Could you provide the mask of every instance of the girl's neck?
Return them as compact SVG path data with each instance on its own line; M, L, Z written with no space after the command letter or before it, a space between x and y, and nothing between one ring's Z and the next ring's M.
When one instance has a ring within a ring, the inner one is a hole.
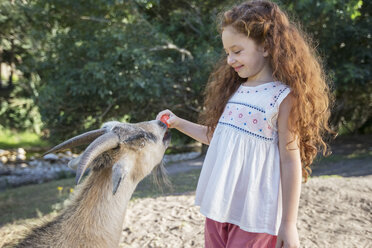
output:
M268 82L273 82L275 81L273 77L271 76L267 77L258 79L252 79L248 78L246 82L242 83L243 86L250 86L252 87L257 86L263 84L270 83Z
M273 77L273 72L269 63L267 60L263 67L257 74L247 78L246 82L245 82L241 85L254 87L259 85L271 82L274 82L275 80Z

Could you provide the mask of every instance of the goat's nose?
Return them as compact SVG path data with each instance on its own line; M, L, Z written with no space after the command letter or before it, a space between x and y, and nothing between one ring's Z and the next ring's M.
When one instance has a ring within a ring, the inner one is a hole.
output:
M162 127L163 128L167 128L167 125L161 121L159 119L158 124L158 125Z

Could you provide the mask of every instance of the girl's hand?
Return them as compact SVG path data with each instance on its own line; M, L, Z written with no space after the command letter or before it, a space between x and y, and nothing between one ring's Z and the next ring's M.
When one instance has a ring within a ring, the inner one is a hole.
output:
M297 228L295 222L286 222L281 224L277 238L277 242L275 248L283 248L281 247L288 248L297 248L300 246Z
M174 113L167 109L158 113L156 120L160 120L163 115L168 115L170 117L167 121L169 128L177 128L180 120L181 119L174 114Z

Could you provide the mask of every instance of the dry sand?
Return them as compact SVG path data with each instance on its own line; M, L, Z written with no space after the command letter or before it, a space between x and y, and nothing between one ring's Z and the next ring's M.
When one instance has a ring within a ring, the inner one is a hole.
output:
M325 177L313 178L303 185L299 213L298 228L300 237L301 247L372 247L372 175L363 177L351 177L347 178ZM203 247L203 231L204 217L199 213L198 208L194 206L194 194L141 199L132 201L128 208L120 247L167 247L171 248L180 247Z

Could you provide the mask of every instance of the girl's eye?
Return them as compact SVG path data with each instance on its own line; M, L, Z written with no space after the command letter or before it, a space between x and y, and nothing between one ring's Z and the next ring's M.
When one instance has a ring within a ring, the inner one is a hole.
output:
M242 51L240 49L239 51L233 52L234 54L238 54ZM229 53L226 53L226 56L229 56Z

